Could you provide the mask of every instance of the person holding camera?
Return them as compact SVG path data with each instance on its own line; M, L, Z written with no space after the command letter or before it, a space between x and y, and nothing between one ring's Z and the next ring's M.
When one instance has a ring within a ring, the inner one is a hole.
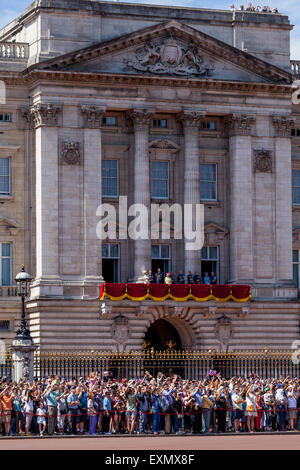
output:
M57 400L59 395L58 386L56 382L56 381L49 386L48 386L44 394L45 398L46 398L48 415L48 433L49 435L53 435L55 431L57 419Z

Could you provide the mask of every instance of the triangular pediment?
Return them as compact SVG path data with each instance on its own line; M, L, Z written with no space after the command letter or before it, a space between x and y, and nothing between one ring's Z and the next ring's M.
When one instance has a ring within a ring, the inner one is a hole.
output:
M178 21L172 20L168 22L146 28L112 40L98 44L31 66L29 70L62 71L68 72L133 75L157 77L212 78L216 80L243 81L247 82L292 83L292 75L285 71L260 59L242 51Z
M204 229L205 233L219 233L224 235L224 236L228 234L228 230L225 228L213 222L211 222L206 224L205 223Z

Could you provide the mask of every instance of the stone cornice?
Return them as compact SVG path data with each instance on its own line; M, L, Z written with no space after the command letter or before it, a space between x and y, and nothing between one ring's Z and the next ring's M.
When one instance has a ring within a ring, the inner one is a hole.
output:
M229 136L238 136L243 135L247 136L252 135L253 129L253 125L255 124L256 118L254 115L240 114L230 114L225 120L225 128L227 131Z
M82 105L80 108L81 113L83 118L83 126L88 128L97 129L101 128L102 124L103 115L105 114L106 107L102 106L86 105Z
M287 97L292 96L294 89L291 85L283 84L254 82L226 81L209 78L158 77L124 74L93 73L89 72L61 71L48 71L35 71L28 75L24 76L21 74L7 74L1 71L0 78L9 86L31 86L36 83L45 82L68 83L75 85L79 83L92 85L98 87L110 85L125 86L149 86L186 87L208 91L220 91L232 94L232 92L252 94L260 93L267 95L273 94Z
M291 138L291 129L293 129L295 125L295 122L296 118L291 116L273 116L272 118L272 122L274 127L275 135L279 137L286 137Z

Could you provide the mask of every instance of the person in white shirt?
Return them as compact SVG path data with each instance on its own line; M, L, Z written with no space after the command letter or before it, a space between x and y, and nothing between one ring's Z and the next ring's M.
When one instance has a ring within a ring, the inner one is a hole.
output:
M239 387L235 386L234 388L234 392L232 395L232 399L234 418L234 426L235 432L239 432L240 430L240 426L241 420L243 416L243 403L245 403L245 401L244 401L239 393Z
M39 407L36 412L37 416L37 422L39 430L40 436L42 436L45 431L46 427L46 410L42 401L39 403Z
M256 396L254 392L254 387L253 385L248 388L248 389L246 393L246 410L247 422L248 432L253 433L255 429L255 417L257 417L256 398Z
M296 394L293 386L289 386L288 388L287 395L288 419L289 425L289 430L292 431L296 429L297 421L297 394Z
M33 395L31 390L27 390L27 392L24 399L25 401L24 409L25 415L25 431L26 435L30 435L29 431L31 423L33 416Z

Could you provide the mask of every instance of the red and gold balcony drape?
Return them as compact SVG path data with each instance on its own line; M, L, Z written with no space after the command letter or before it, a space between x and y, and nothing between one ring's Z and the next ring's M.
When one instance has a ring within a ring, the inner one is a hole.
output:
M122 283L103 283L100 289L100 300L106 297L112 300L120 300L127 299L137 301L142 301L146 299L150 299L156 301L162 301L168 299L179 301L193 300L200 301L204 301L212 299L218 301L225 301L232 300L238 302L245 302L251 299L251 289L249 285L223 285L173 284L169 285L163 284L158 284Z

